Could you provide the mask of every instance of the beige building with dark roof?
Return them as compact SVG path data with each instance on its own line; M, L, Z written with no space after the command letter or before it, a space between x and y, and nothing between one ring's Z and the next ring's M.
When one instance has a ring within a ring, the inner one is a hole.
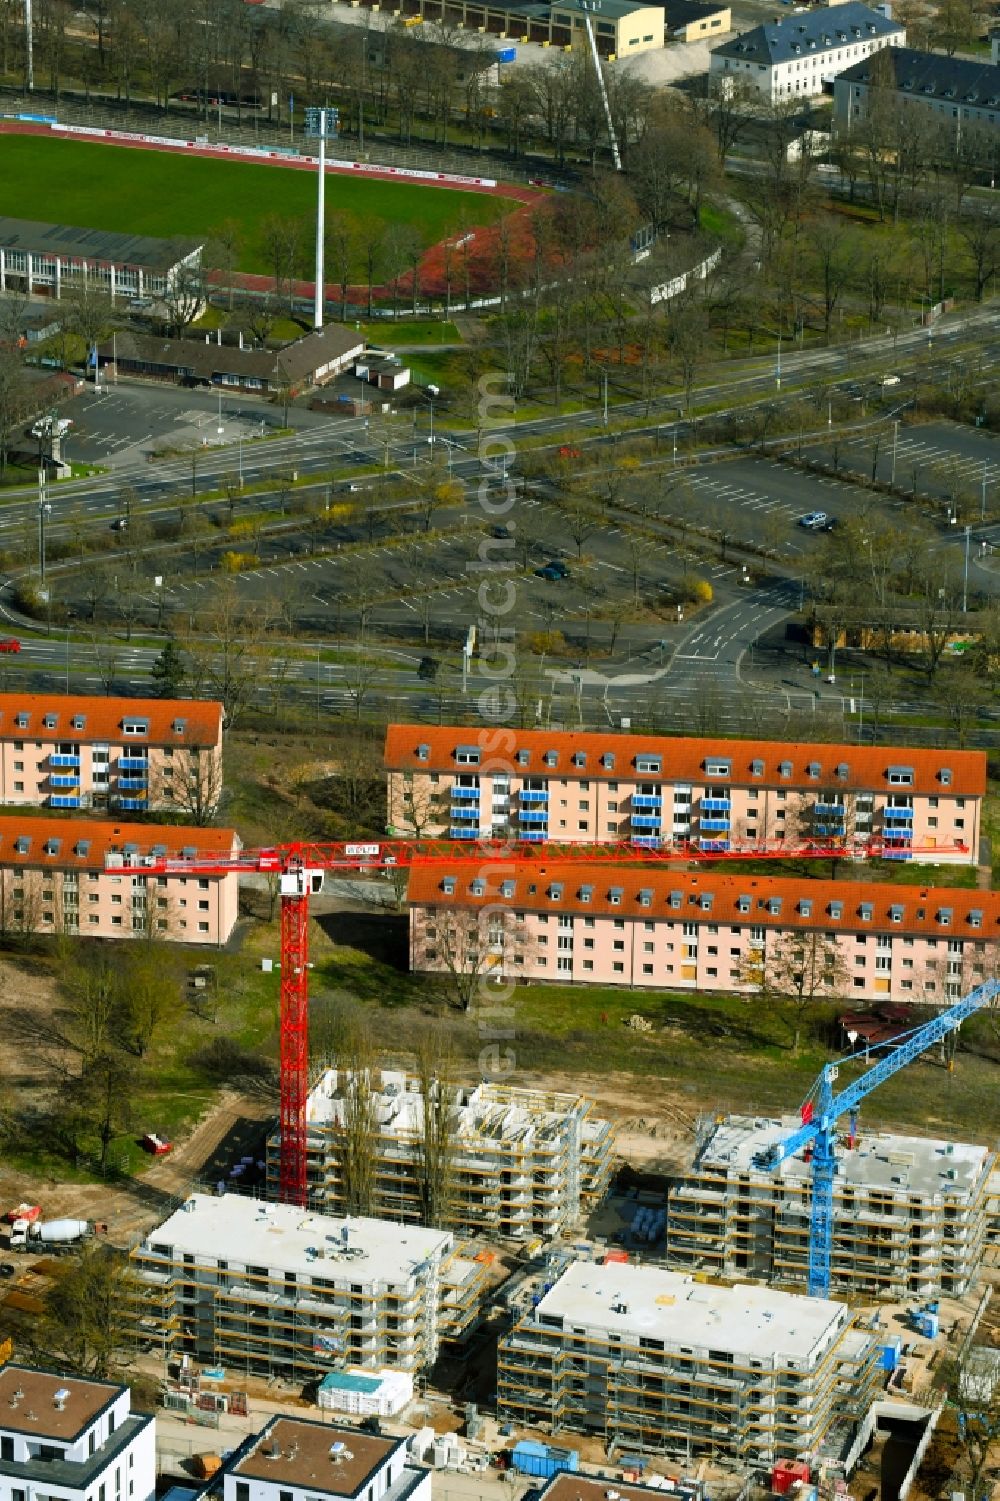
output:
M269 393L288 387L296 390L325 383L349 367L364 350L364 338L354 330L334 324L312 331L280 350L260 349L222 344L218 339L170 338L123 331L97 348L100 366L116 365L117 373L190 385L207 385Z

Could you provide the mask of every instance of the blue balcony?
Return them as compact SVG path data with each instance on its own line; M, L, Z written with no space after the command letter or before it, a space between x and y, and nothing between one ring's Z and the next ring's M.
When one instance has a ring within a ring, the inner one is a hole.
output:
M51 766L56 767L78 768L80 765L80 758L79 754L51 754L49 758L49 762Z
M78 808L81 804L81 799L77 796L53 795L50 800L50 806L60 808Z
M477 787L453 786L451 789L451 796L453 800L473 800L478 801L480 797L480 789Z
M722 812L729 813L731 806L731 801L727 798L713 798L703 797L700 804L702 811Z
M634 813L631 816L631 823L633 828L653 830L659 831L661 827L661 819L659 814L653 814L649 815Z
M55 775L53 774L49 776L49 781L52 787L65 788L78 788L80 779L78 775L74 774L70 775Z
M449 830L449 837L456 840L475 840L478 836L478 828L467 826L451 826Z
M913 816L913 808L896 808L886 807L883 814L885 822L912 822Z
M630 841L633 845L647 848L656 849L660 848L662 842L660 838L655 836L643 836L635 834Z
M883 831L883 841L886 843L909 844L912 840L912 831L904 828L892 828Z
M547 831L540 830L525 829L519 832L519 838L526 842L544 842L547 837Z
M656 809L662 808L662 797L658 795L637 794L633 794L632 801L633 808Z
M838 803L827 803L817 802L814 806L814 811L817 815L821 815L841 819L845 817L845 809L843 805Z
M147 778L144 776L120 776L118 779L118 786L121 791L144 791L147 783Z
M823 837L842 837L845 831L843 822L835 823L829 823L818 823L814 825L813 832L816 836Z
M699 838L699 848L705 852L726 852L730 847L728 840L718 840Z
M144 756L140 757L123 755L118 758L117 766L119 771L126 772L132 771L145 772L148 768L148 758Z
M526 809L520 809L518 816L520 824L539 825L547 825L548 819L548 814L547 809L536 810Z
M452 806L450 813L452 820L461 820L478 823L479 819L479 809L462 806Z
M549 795L547 790L533 790L521 789L519 793L519 799L522 804L530 804L547 803Z
M125 810L144 810L147 805L146 798L135 798L123 797L118 800L118 806ZM52 803L55 804L55 798Z
M700 828L702 831L721 832L728 832L730 828L730 823L728 818L708 818L702 817L700 820Z

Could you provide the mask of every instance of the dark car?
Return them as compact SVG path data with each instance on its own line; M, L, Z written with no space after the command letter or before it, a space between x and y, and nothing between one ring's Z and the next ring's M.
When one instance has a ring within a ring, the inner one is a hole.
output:
M0 1263L0 1277L5 1278L9 1278L15 1275L17 1270L15 1266L9 1263Z
M550 581L557 581L565 579L568 575L568 571L565 566L554 562L550 562L535 570L535 575L540 578Z
M510 539L512 535L511 529L507 526L502 524L493 526L489 530L489 535L494 538L501 539Z
M420 660L417 670L417 675L421 680L432 681L436 676L440 665L438 659L430 656L423 656Z

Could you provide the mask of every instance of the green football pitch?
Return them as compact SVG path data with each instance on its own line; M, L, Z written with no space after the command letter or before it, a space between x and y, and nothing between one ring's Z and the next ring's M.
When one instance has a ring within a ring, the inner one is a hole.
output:
M271 270L263 248L261 225L268 215L301 216L311 223L315 215L316 187L315 172L254 163L238 158L219 160L169 152L6 133L0 136L0 201L19 218L155 236L188 235L205 237L226 219L241 226L239 270L267 274ZM514 206L511 200L486 194L330 173L326 188L327 216L339 210L358 222L372 218L415 226L426 247L467 226L491 224ZM355 279L361 280L364 263L359 252L354 269Z

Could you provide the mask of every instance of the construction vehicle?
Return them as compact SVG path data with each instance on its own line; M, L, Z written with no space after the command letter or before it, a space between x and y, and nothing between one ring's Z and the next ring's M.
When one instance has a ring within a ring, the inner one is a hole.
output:
M9 1243L12 1250L28 1251L35 1250L56 1251L74 1248L95 1234L106 1232L106 1225L94 1224L88 1221L68 1218L46 1222L17 1219L11 1224Z
M308 898L322 893L326 870L393 871L416 864L450 865L500 860L509 868L536 868L583 861L611 866L631 864L653 865L696 860L781 859L809 857L863 859L881 855L891 857L892 849L879 840L813 841L797 845L775 840L730 841L729 848L707 847L685 840L658 843L561 845L526 841L480 840L472 843L446 839L417 839L374 842L313 843L299 842L224 855L196 852L170 857L115 852L107 857L108 869L134 868L147 877L265 874L279 877L281 927L280 966L279 1132L280 1136L279 1196L283 1202L307 1205L306 1107L308 1088ZM965 846L936 847L937 855ZM907 855L917 858L921 849L912 847Z
M846 1114L849 1118L848 1143L853 1146L857 1133L857 1110L862 1101L887 1080L961 1026L963 1021L994 1003L1000 994L1000 980L988 980L932 1020L893 1040L893 1050L835 1096L832 1089L844 1064L869 1055L874 1049L867 1046L864 1054L853 1054L825 1066L800 1109L802 1124L793 1134L754 1157L754 1165L763 1170L774 1170L782 1162L802 1151L812 1156L812 1192L807 1290L810 1296L829 1297L833 1217L833 1186L836 1169L837 1121ZM937 1311L929 1306L924 1312L925 1320L937 1322Z

